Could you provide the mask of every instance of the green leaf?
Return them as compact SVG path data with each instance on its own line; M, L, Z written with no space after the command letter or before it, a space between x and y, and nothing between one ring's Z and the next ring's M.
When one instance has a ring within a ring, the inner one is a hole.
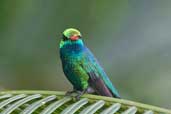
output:
M65 96L65 92L53 91L24 91L20 90L22 91L4 91L0 92L0 114L52 114L102 114L115 114L113 113L120 114L162 114L171 114L171 110L170 110L149 105L135 102L122 99L119 99L101 96L86 94L82 96L80 100L78 100L78 101L71 97L67 97Z

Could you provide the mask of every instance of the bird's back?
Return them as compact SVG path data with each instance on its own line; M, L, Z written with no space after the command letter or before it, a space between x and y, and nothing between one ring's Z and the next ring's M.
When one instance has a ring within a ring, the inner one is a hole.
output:
M102 79L102 80L106 86L112 94L115 98L116 97L120 98L120 96L116 89L108 77L104 70L99 63L92 53L87 47L86 50L87 51L85 51L88 62L90 65L89 64L90 67L89 72L93 72Z

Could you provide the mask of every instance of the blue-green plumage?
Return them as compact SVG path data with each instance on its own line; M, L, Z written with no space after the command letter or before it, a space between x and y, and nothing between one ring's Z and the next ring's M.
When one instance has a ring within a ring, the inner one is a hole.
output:
M75 90L83 91L88 89L89 88L93 89L95 92L97 94L105 96L114 97L120 97L117 91L111 82L101 66L100 65L89 49L85 46L81 38L81 34L77 30L73 29L66 29L68 30L64 31L64 36L60 44L60 55L63 67L63 70L65 74L68 79L72 84Z

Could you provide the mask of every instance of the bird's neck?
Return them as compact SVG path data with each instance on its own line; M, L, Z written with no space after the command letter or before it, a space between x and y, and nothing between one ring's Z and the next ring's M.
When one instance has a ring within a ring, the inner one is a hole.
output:
M60 49L71 52L71 51L74 52L74 51L77 52L82 51L84 49L84 45L82 40L80 39L76 41L69 41L71 40L66 41L62 41L61 39L60 45Z

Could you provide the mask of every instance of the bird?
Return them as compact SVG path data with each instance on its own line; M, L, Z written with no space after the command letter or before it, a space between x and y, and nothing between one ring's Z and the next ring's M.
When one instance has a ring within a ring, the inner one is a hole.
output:
M60 57L62 65L63 71L66 77L71 83L73 86L73 90L66 93L66 95L69 95L73 93L77 93L76 99L77 98L79 99L82 95L86 93L90 93L98 95L110 97L121 98L118 92L101 66L93 54L85 44L83 41L80 31L74 28L68 28L63 32L59 47Z

